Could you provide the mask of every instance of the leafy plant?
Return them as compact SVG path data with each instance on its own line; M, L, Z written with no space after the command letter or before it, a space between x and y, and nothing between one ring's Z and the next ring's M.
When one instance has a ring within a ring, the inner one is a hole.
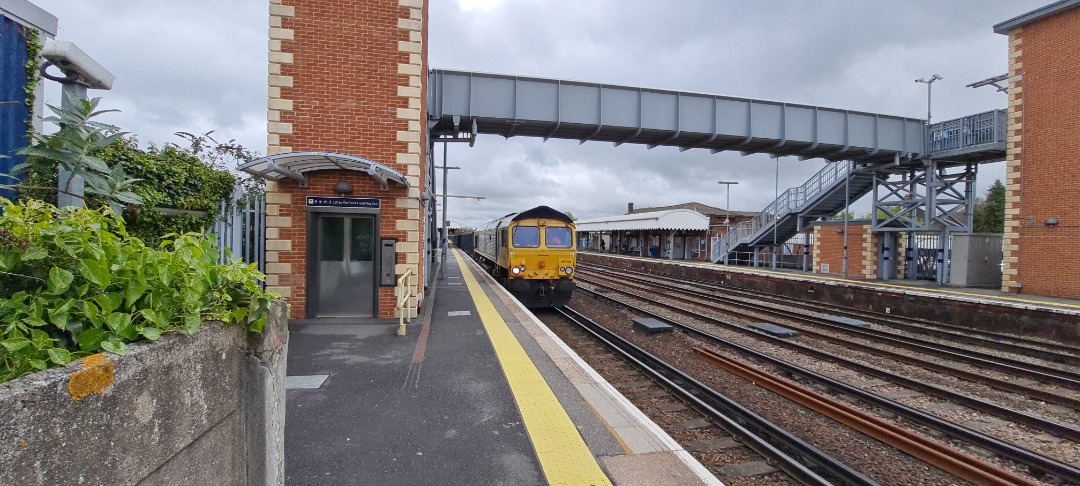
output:
M277 295L262 290L258 282L264 277L253 266L237 262L217 266L218 252L213 242L203 234L191 233L170 236L156 249L129 235L122 220L107 208L93 209L57 208L35 199L14 204L5 201L0 223L0 382L102 351L123 354L128 342L157 339L166 332L194 333L206 319L244 325L254 332L260 332L267 319L269 304Z
M123 165L130 174L141 180L132 189L143 201L142 206L126 206L123 215L128 231L150 245L156 245L164 235L171 233L200 232L211 226L219 211L219 204L230 196L236 185L236 178L227 171L214 168L208 160L198 157L189 151L170 144L160 148L152 146L145 150L139 148L137 138L125 137L95 153L98 157L112 164ZM181 214L168 214L154 208L165 208L178 210Z
M75 108L69 109L48 105L55 115L44 120L58 125L58 131L51 134L34 134L31 146L19 149L18 153L27 157L26 161L12 169L15 175L24 174L31 171L40 174L54 172L58 166L68 171L72 176L61 191L68 194L73 194L72 180L77 176L82 177L86 184L85 193L104 200L118 215L125 205L139 205L143 200L130 190L138 180L126 177L122 164L109 165L94 153L120 140L125 134L113 126L92 120L95 116L115 110L96 111L100 98L89 100L69 98L69 102Z

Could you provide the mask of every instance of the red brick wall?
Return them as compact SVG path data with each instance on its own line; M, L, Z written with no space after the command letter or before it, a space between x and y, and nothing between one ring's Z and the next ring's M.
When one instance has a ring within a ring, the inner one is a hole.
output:
M827 275L843 276L844 237L842 225L814 226L814 238L815 246L813 250L814 273L822 273L822 264L828 264L830 268ZM865 240L870 233L870 227L863 225L848 225L848 277L854 278L863 276L865 270L863 248Z
M1022 92L1013 97L1020 103L1022 117L1011 127L1020 156L1019 171L1018 210L1012 215L1019 230L1016 279L1021 285L1021 293L1069 298L1080 298L1080 261L1068 255L1080 242L1080 47L1080 8L1075 8L1024 26L1010 41L1019 39L1016 74L1021 75ZM1059 224L1053 227L1044 224L1048 218L1058 219Z
M274 191L288 196L288 202L281 200L275 216L291 218L291 226L279 227L278 239L291 241L291 249L275 252L276 263L291 263L291 271L276 276L276 287L288 288L292 319L306 316L306 222L305 195L334 195L332 186L343 179L355 188L350 196L381 199L379 238L397 238L399 273L405 264L418 265L416 282L423 282L424 207L414 205L426 184L426 129L421 125L426 108L426 36L427 0L271 0L271 8L292 8L291 14L280 19L280 31L271 30L271 60L273 64L275 36L282 38L280 52L292 55L278 68L271 66L271 109L275 95L275 74L279 75L280 99L291 101L291 109L271 113L271 139L271 153L313 151L341 153L370 159L406 175L412 183L411 189L390 182L388 191L381 191L376 180L364 173L352 171L309 172L307 189L287 179L279 183ZM378 317L394 317L394 287L379 289ZM411 121L403 112L421 113ZM423 22L419 32L414 29L417 21ZM413 48L421 38L421 51ZM417 19L416 8L420 8L423 16ZM411 221L404 227L401 220Z

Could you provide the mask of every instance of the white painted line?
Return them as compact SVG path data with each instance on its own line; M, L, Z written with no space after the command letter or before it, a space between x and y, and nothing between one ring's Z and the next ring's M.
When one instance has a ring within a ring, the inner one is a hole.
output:
M460 282L448 282L447 285L450 286L457 286L464 285Z
M446 314L450 317L461 316L467 316L471 315L471 311L451 311Z
M285 386L286 390L293 389L315 389L320 388L323 383L329 375L322 374L324 375L312 375L290 376L286 376L285 381Z

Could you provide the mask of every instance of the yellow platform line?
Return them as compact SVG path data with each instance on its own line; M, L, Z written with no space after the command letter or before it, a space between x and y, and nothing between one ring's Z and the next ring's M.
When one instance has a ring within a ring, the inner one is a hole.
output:
M505 374L544 473L550 485L607 485L611 484L553 392L484 292L483 289L467 267L459 250L455 250L454 254L480 317Z

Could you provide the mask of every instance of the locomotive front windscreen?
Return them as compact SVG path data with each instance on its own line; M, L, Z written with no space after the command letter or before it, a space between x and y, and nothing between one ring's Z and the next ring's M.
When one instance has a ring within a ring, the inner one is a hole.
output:
M563 227L550 227L545 229L545 243L548 248L571 248L572 246L571 228Z
M540 244L540 232L538 227L532 226L517 226L513 228L512 239L512 246L519 248L537 248Z

